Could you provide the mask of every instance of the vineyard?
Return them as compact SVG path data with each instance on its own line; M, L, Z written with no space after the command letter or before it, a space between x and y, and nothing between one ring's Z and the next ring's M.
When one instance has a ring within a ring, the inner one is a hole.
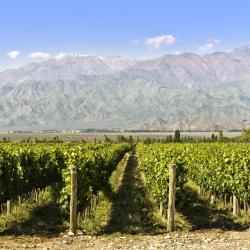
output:
M198 193L207 198L212 206L217 200L235 216L249 215L250 187L250 144L244 143L172 143L168 144L154 143L150 144L138 143L131 148L131 144L121 143L29 143L3 143L0 147L0 194L1 214L5 212L7 202L14 201L25 195L35 193L50 187L56 203L60 205L61 210L69 216L71 214L72 174L71 167L74 166L77 171L77 210L81 220L85 219L86 209L95 209L98 204L97 198L100 193L110 193L110 177L124 157L127 152L138 160L128 160L136 165L133 171L140 171L147 193L152 197L155 206L159 208L161 216L166 216L169 199L169 166L176 166L175 199L177 206L185 201L187 183L193 182L197 187ZM130 206L134 205L130 202Z
M105 189L108 183L108 178L124 155L129 150L129 146L125 144L84 144L80 145L74 144L70 145L56 144L3 144L0 148L0 203L2 204L8 200L12 200L23 194L31 192L35 190L46 188L48 186L55 186L55 191L59 201L63 209L68 210L70 197L70 165L76 165L78 172L78 204L79 208L83 207L86 202L95 194L99 191Z
M153 193L157 202L166 204L168 197L168 168L169 164L175 164L177 167L177 200L181 199L183 187L187 180L193 180L199 187L199 191L209 195L213 204L215 197L220 197L224 204L233 203L233 211L234 215L239 215L241 202L246 214L249 210L250 190L250 145L246 143L226 143L200 144L153 144L149 145L141 144L137 145L137 150L140 162L140 167L146 177L148 189Z

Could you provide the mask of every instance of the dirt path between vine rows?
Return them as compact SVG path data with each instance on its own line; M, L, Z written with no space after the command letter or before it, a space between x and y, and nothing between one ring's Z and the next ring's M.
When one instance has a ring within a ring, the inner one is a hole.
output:
M118 184L112 198L112 205L109 219L104 227L101 236L86 235L84 232L79 231L77 236L72 237L63 232L61 234L49 237L36 235L32 236L28 235L17 235L19 236L8 235L0 236L0 249L40 249L44 250L53 249L92 249L96 250L103 249L187 249L219 249L235 250L239 249L244 250L250 249L250 230L238 231L227 231L219 229L207 229L188 232L179 231L171 234L167 233L154 215L155 208L147 193L142 176L138 168L136 155L130 155L124 165L119 168L123 168L115 178Z
M124 165L119 167L124 167L123 171L121 171L121 176L117 176L118 180L122 180L118 183L119 187L113 191L112 206L109 220L103 232L107 234L114 233L133 234L146 233L155 234L160 232L162 226L155 216L155 209L153 201L149 197L148 193L145 187L141 172L139 170L137 162L137 157L134 155L130 155Z

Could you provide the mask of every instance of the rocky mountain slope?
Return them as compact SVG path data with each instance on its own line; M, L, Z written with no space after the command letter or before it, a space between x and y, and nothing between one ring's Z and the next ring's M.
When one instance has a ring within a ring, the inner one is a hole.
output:
M19 68L0 72L0 129L4 130L19 129L23 130L30 129L56 129L100 128L145 129L165 129L170 130L178 128L187 130L230 129L241 129L243 119L250 120L250 47L244 46L229 53L219 52L203 56L190 53L185 53L178 55L166 55L159 58L148 60L130 60L122 57L112 56L101 57L96 55L84 56L68 56L59 60L54 59L40 63L32 63Z

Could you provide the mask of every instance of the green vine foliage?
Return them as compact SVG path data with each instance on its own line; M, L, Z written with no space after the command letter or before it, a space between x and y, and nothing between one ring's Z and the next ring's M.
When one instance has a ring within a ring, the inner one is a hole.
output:
M205 190L217 194L233 194L243 200L250 200L250 144L246 143L198 143L196 144L152 144L148 145L142 144L137 144L137 150L140 162L140 166L146 177L146 182L148 187L159 201L166 203L168 196L168 165L174 162L177 166L177 194L180 198L184 183L188 178L194 181Z
M189 176L204 189L213 193L218 194L226 193L235 195L239 198L245 200L249 200L250 196L250 144L246 143L216 143L214 144L192 144L183 146L183 156L185 159L185 163L188 167Z
M83 210L89 200L92 196L97 194L98 191L106 191L109 187L109 178L116 167L121 160L124 156L124 154L130 150L129 144L110 144L108 143L86 149L85 147L78 147L71 149L71 152L66 152L68 165L69 166L72 164L77 167L78 197L78 207L79 211ZM68 167L62 170L63 187L60 193L60 202L62 205L63 209L67 210L69 209L70 195L71 181L70 172L70 168Z
M146 185L157 201L166 204L168 200L168 185L169 173L168 168L170 164L176 164L176 188L177 198L182 196L184 185L187 181L186 170L184 166L184 160L181 154L182 152L181 147L170 144L169 145L157 143L158 144L148 144L150 145L142 144L138 144L136 148L140 164L140 168L144 174L146 179Z
M11 143L0 145L0 204L9 199L14 199L18 196L36 189L41 189L50 185L56 187L55 194L65 210L68 210L70 195L70 186L71 182L70 169L70 165L74 164L77 168L78 176L78 204L81 209L91 196L101 190L108 189L108 179L115 168L124 155L130 148L128 144L67 144L48 144L44 143L34 144L17 144Z
M63 152L58 149L60 148L50 145L31 145L5 144L0 146L0 203L4 202L9 199L13 199L20 195L31 191L35 189L43 188L57 181L61 178L61 169L66 167L63 157Z

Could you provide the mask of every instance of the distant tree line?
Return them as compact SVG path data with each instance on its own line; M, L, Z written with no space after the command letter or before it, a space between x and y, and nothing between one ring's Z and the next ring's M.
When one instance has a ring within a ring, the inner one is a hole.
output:
M250 129L244 133L249 134L249 140L247 140L246 135L243 139L243 137L230 138L224 136L223 131L220 131L218 135L216 135L212 133L211 137L199 137L185 136L181 136L181 131L177 129L174 133L174 135L169 135L165 137L167 138L154 138L150 137L142 138L137 137L135 141L132 136L126 137L122 135L118 135L117 138L117 142L126 142L130 143L137 142L142 142L146 144L157 143L197 143L208 142L206 143L213 142L232 142L249 141L250 143Z
M173 135L168 135L164 138L159 138L147 137L141 138L139 137L135 138L131 135L127 137L123 135L117 135L116 139L112 139L106 135L104 135L104 138L100 140L94 139L93 143L99 143L103 142L108 143L128 143L133 146L137 142L142 142L146 144L157 143L155 142L162 143L181 143L214 142L250 142L250 128L244 130L241 136L232 138L225 137L222 130L217 136L213 132L210 137L199 137L185 136L181 136L181 130L176 130ZM55 136L51 139L39 139L37 138L33 139L29 137L20 141L20 143L63 143L64 141L57 136ZM4 136L0 143L6 143L11 142L10 138ZM87 143L83 138L82 140L78 140L70 141L72 143Z

